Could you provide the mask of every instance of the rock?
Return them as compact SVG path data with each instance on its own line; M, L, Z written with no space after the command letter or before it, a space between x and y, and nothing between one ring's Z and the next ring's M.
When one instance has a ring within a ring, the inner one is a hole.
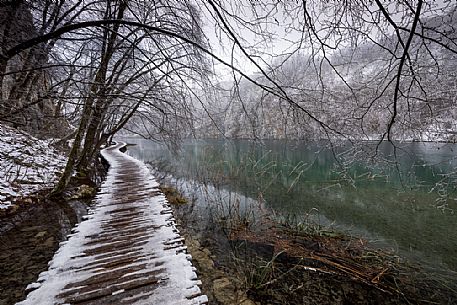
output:
M47 231L42 231L38 233L34 236L36 237L34 238L39 239L43 237L47 234Z
M27 197L29 198L24 198L22 201L22 203L27 204L32 204L33 202L32 198Z
M246 299L242 301L238 304L241 305L256 305L256 303L248 299Z
M212 257L212 254L210 250L206 248L203 248L201 249L203 253L209 257Z
M195 250L193 255L194 257L198 262L202 269L204 269L208 272L211 272L214 268L214 264L213 260L204 252L199 249L197 250Z
M213 285L213 292L215 299L219 302L223 304L236 304L236 299L235 288L234 286L229 279L224 277L225 278L221 278L214 280Z
M52 237L50 237L47 239L46 240L43 244L44 246L48 248L52 248L54 245L55 241L54 237L50 236Z
M76 192L71 198L71 199L75 199L90 198L96 195L96 189L85 184L84 184L80 186L79 186Z
M218 304L225 305L258 305L250 300L249 300L245 292L238 287L241 287L240 283L235 279L231 279L227 277L226 273L216 267L210 250L202 245L198 240L186 235L186 244L192 256L193 260L198 269L199 275L203 282L203 289L206 285L207 292L210 299L210 305L216 300Z
M38 226L27 226L20 229L21 232L28 232L35 231L39 231L43 229L44 229L44 227L40 225Z

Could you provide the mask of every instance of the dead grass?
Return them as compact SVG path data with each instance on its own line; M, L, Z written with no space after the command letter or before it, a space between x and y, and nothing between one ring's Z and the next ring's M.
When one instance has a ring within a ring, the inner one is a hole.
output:
M163 192L167 199L170 204L177 205L187 204L188 200L175 188L167 186L160 186L159 189Z
M300 304L299 300L291 300L295 297L290 291L291 287L295 287L300 291L305 287L316 290L315 283L311 284L303 279L303 273L319 274L319 278L327 279L326 283L321 285L327 285L337 278L337 282L332 284L334 289L343 282L350 283L351 287L364 287L357 289L366 291L362 298L391 298L388 304L453 304L457 299L455 284L451 279L440 278L436 275L429 274L417 266L413 266L393 253L385 250L373 249L366 240L353 238L338 234L312 234L295 231L273 224L268 228L257 232L242 228L233 229L228 238L233 241L244 242L250 246L259 245L272 247L273 251L271 258L261 257L256 257L251 252L249 256L237 255L238 272L244 273L247 288L261 299L276 298L282 298L278 294L284 294L282 299L293 304ZM360 304L371 304L371 301L366 299L366 303L361 300Z

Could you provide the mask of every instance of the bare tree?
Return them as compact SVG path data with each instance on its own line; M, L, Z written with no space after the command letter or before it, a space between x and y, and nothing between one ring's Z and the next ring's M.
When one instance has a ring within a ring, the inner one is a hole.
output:
M425 1L376 1L372 2L360 1L326 2L322 1L280 2L276 1L244 2L235 6L230 2L212 0L202 7L207 10L221 30L219 38L230 46L234 57L245 57L245 61L257 70L256 82L262 85L260 90L251 87L251 92L256 89L255 103L265 99L265 93L275 100L278 116L291 111L308 116L302 123L313 127L311 133L330 138L375 138L379 140L405 137L410 138L429 125L424 125L424 115L428 112L426 121L432 119L439 112L440 104L435 102L436 92L427 79L445 79L450 61L444 60L455 56L457 50L455 32L457 24L456 6L449 2ZM270 47L262 48L248 40L254 36L267 45L274 39L273 47L279 39L284 47L273 54ZM241 109L246 107L239 103Z
M439 79L446 80L453 70L447 68L457 53L455 40L456 8L448 2L409 0L397 2L379 1L355 1L331 2L318 0L297 2L269 1L225 1L213 0L192 2L172 0L150 2L133 0L91 1L72 0L50 1L23 1L1 7L4 18L0 31L3 44L0 53L0 85L2 89L2 104L1 119L7 121L11 114L26 114L24 110L45 100L51 100L53 116L64 110L74 114L73 123L77 125L74 142L65 172L54 193L60 193L67 183L75 166L83 173L89 168L100 145L125 125L138 126L151 136L170 136L172 127L188 124L195 102L208 114L211 106L203 104L202 88L214 79L209 73L210 59L231 70L235 81L228 109L239 116L245 114L245 123L256 137L277 137L281 134L291 134L296 138L317 137L356 139L374 137L380 140L403 136L440 120L440 113L453 106L446 86L437 93L427 80L432 72ZM202 19L216 28L216 37L228 46L231 58L225 58L209 46L202 25ZM32 30L28 35L12 39L15 19L20 14ZM270 51L278 47L278 39L282 50ZM446 81L446 85L455 88L452 82ZM255 72L244 70L249 65ZM218 126L218 130L229 128Z

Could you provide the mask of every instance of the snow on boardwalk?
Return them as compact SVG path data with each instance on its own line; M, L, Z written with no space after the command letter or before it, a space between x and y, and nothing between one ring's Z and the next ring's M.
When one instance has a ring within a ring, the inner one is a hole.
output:
M118 144L101 151L111 165L106 180L97 196L97 203L86 219L75 228L68 241L64 242L50 263L48 271L41 273L37 283L29 285L28 289L35 289L28 294L27 299L17 304L149 304L207 304L207 297L201 294L195 270L174 222L173 216L164 196L158 190L158 184L143 163L118 151L124 144Z

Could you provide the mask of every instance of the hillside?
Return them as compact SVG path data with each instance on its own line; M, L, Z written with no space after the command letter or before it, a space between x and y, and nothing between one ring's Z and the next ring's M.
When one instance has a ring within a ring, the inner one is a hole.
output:
M51 140L40 140L24 132L2 125L0 125L0 210L13 208L15 201L21 198L32 194L42 189L52 187L53 183L57 180L59 174L65 165L65 156L51 146Z
M445 15L424 18L416 32L424 36L413 36L405 66L398 77L398 71L402 51L395 33L379 37L357 36L358 42L334 52L310 54L298 51L294 55L279 57L264 68L275 84L260 74L250 76L259 83L266 84L273 89L269 92L243 79L235 85L217 93L218 98L210 101L206 107L212 119L204 120L196 126L200 137L254 138L269 139L311 139L331 137L361 140L381 139L387 131L395 112L391 136L398 140L435 141L455 141L457 114L455 107L457 54L453 51L457 22L457 10L453 9ZM400 33L403 41L407 40L409 33L405 30ZM217 130L211 126L214 121L217 125ZM294 103L284 98L285 93ZM400 76L398 88L395 83Z

